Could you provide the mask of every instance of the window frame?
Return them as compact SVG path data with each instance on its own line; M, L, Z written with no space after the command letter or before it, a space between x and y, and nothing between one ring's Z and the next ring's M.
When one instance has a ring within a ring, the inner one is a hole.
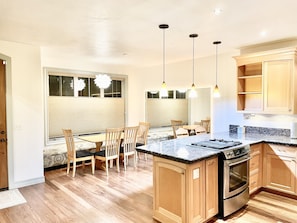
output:
M44 141L45 146L62 143L61 142L61 140L58 140L59 137L55 139L50 139L49 134L49 114L48 101L48 97L61 97L59 96L50 96L49 93L49 75L53 75L53 73L58 74L64 74L61 76L69 76L83 78L94 78L98 74L102 74L102 73L110 75L113 81L114 80L120 80L121 82L121 98L123 98L124 102L124 122L126 126L127 118L127 106L128 84L128 76L123 74L114 74L103 72L94 72L77 70L57 68L48 67L44 67L43 69L44 77L44 113L44 122L45 120L44 129L44 133L45 143ZM73 94L75 95L73 96L62 96L65 97L73 97L86 98L86 96L81 96ZM94 98L94 100L100 100L99 97L93 97L89 96L87 97L91 99Z

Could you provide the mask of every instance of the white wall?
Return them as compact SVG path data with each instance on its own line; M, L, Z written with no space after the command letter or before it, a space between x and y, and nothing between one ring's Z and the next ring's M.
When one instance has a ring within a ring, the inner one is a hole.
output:
M0 41L0 46L1 52L8 61L7 68L11 67L7 72L7 108L8 154L9 188L16 188L37 183L44 181L43 166L44 118L43 99L43 84L41 72L40 51L38 47L31 46L15 43Z
M43 158L42 154L44 145L44 102L43 79L44 75L42 71L42 67L50 67L70 69L74 70L93 71L128 75L128 90L127 95L128 99L127 108L127 125L134 125L141 121L145 121L145 91L150 90L159 90L162 82L162 65L150 67L142 68L131 66L122 66L119 64L110 64L104 65L89 58L64 58L52 53L45 49L41 50L37 47L2 41L0 41L0 54L3 54L11 58L11 73L7 80L8 88L8 132L9 184L10 188L19 187L43 181ZM218 56L218 83L221 93L221 98L213 99L211 103L211 128L213 132L228 131L229 124L234 124L281 128L290 128L290 123L297 120L297 115L280 116L278 115L260 115L250 116L241 114L236 112L236 64L233 56L239 55L239 51L235 50L234 52ZM192 60L170 64L166 64L166 82L169 89L190 88L191 84ZM200 87L214 87L215 83L215 56L196 59L195 63L196 65L195 84Z

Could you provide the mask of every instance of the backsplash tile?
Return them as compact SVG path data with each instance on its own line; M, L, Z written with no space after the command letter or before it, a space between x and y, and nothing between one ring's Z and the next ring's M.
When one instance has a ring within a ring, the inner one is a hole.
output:
M245 128L245 133L256 134L263 134L267 135L288 136L289 138L290 134L290 129L271 128L262 127L244 126ZM239 125L229 125L229 132L232 133L237 133L237 127L239 127Z

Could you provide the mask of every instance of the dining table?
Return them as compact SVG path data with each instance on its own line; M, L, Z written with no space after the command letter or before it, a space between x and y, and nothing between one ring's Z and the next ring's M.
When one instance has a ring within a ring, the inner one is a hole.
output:
M182 128L186 129L188 131L189 135L195 135L195 133L196 135L195 130L198 126L199 125L183 125Z
M101 150L102 145L105 140L106 136L106 133L100 133L100 134L84 135L76 137L78 138L78 139L90 142L95 143L96 147L96 152Z
M106 138L106 133L100 133L98 134L82 135L77 137L78 139L90 142L95 143L96 147L95 151L97 152L101 150L102 145ZM96 169L101 169L105 170L105 164L99 160L96 160L95 167L96 165ZM121 139L125 138L124 137L124 133L121 134Z

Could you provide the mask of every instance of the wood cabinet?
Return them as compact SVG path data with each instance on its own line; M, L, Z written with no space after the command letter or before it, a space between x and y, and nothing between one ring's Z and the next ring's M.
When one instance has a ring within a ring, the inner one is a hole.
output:
M249 178L250 176L249 185L249 190L250 194L256 191L262 187L262 162L263 156L262 147L262 143L257 143L259 144L255 144L251 145L250 150L251 148L250 157L251 155L250 163L249 168L250 166L250 173Z
M263 175L263 186L275 190L292 194L297 194L297 183L296 179L297 175L297 167L296 163L297 157L297 148L289 146L273 144L264 144Z
M161 222L172 223L170 222L193 223L203 222L206 220L214 216L218 213L218 157L211 158L190 164L186 164L158 157L154 157L154 171L153 175L154 193L153 215L155 219Z
M241 112L247 112L277 114L296 114L297 110L297 106L294 100L297 96L297 78L295 78L296 66L296 48L286 48L286 49L270 51L259 53L239 56L235 57L237 64L237 110Z

